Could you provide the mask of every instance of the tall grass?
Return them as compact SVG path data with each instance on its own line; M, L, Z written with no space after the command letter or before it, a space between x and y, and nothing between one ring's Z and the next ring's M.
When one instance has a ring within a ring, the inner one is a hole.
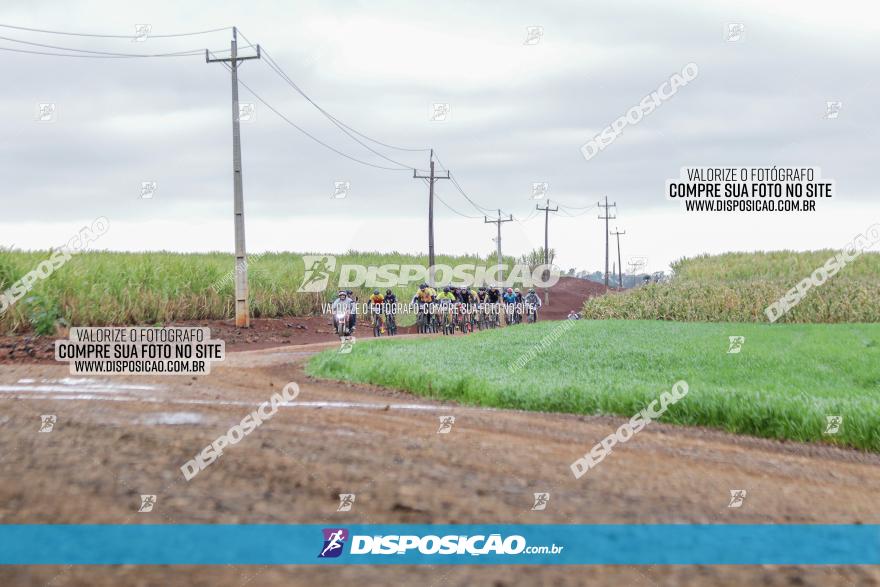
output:
M767 322L764 309L824 264L836 251L822 250L809 252L782 251L778 252L731 253L682 259L673 263L674 277L667 283L647 285L621 294L613 293L588 300L584 306L584 316L596 319L650 319L690 321ZM822 285L811 288L804 299L784 316L780 321L803 323L880 322L880 253L865 253L846 266Z
M168 252L136 253L97 251L77 254L45 280L39 280L31 291L0 317L0 332L16 332L27 331L39 324L52 324L60 318L72 325L112 325L165 323L179 320L224 319L234 317L234 283L231 278L234 267L234 255L224 253L188 254ZM427 257L423 255L352 251L336 256L337 268L330 278L327 290L321 293L296 293L302 282L305 269L301 254L289 252L271 253L251 256L248 265L251 314L255 317L272 317L286 315L308 315L320 312L321 304L335 297L340 264L357 264L375 266L390 263L427 265ZM0 249L0 291L4 291L51 255L49 251L24 251ZM475 256L454 256L438 255L437 264L486 263L486 259ZM408 301L416 287L416 283L393 289L401 301ZM364 301L369 293L365 287L354 291Z

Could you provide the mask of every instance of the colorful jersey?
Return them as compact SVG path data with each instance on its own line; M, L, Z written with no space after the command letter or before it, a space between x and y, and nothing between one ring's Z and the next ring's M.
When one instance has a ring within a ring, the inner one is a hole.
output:
M437 300L440 301L448 300L449 301L455 301L455 295L450 292L441 292L441 293L437 295Z
M424 289L419 289L416 294L420 302L427 303L433 300L436 295L435 289L429 287Z

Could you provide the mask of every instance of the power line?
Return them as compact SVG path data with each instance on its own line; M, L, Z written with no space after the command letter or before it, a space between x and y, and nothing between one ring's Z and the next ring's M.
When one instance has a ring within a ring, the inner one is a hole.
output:
M353 140L371 152L384 159L399 166L403 169L408 170L414 167L390 158L369 146L360 140L349 131L347 126L341 123L315 102L298 87L277 64L266 51L262 51L266 57L266 62L267 66L289 85L301 95L339 129Z
M492 211L492 209L479 205L471 198L467 194L460 185L455 177L450 174L449 178L462 196L479 212L484 214ZM442 169L448 172L448 168L446 167L435 153L433 158L436 158Z
M460 185L455 177L450 174L450 178L453 184L464 198L476 209L481 212L487 212L491 210L476 203L463 189Z
M467 194L460 185L456 178L450 173L450 178L453 184L462 196L474 207L481 213L491 212L492 209L484 207L478 204L471 198ZM435 152L435 157L443 170L449 171L448 169L442 162Z
M400 167L397 168L377 165L350 155L324 142L295 123L270 104L248 85L244 81L239 79L239 83L264 105L283 120L314 141L337 154L360 164L384 170L398 171L412 169L413 167L384 155L358 139L356 135L381 146L402 151L415 152L429 151L429 148L406 148L385 143L360 132L338 119L319 105L294 82L268 52L264 50L267 66L348 136L376 155ZM203 49L197 49L165 53L143 54L115 52L73 48L44 43L39 43L0 36L0 40L59 51L65 51L66 53L20 49L9 47L0 47L0 51L4 51L62 57L87 58L136 58L159 57L183 57L199 55ZM141 35L113 35L51 30L0 24L0 28L5 28L31 32L81 37L129 39L138 39ZM232 29L235 34L240 34L248 44L242 49L256 46L236 27L220 27L222 28L171 34L147 35L152 38L165 38L191 36L223 31ZM491 209L482 206L474 201L465 191L457 180L447 171L447 175L460 194L479 212L487 212ZM451 211L465 218L478 219L479 217L465 214L452 207L441 199L441 203ZM205 53L216 57L215 53L224 53L231 50L224 49L215 51L209 50ZM441 166L446 170L439 158L437 158ZM229 65L222 63L230 70Z
M121 54L117 56L103 55L85 54L57 53L41 51L35 51L5 47L0 47L0 50L11 52L49 56L76 58L111 59L122 59L142 57L183 57L196 56L202 54L203 48L193 53L183 53L163 54L145 55L133 54L127 55ZM222 50L219 52L225 52Z
M474 216L468 215L457 210L452 207L443 200L435 190L435 198L441 202L444 206L452 212L462 217L469 219L479 219L479 216Z
M591 207L582 212L578 213L572 213L564 208L563 209L560 204L560 212L567 217L573 218L585 215L589 213L592 209L596 207L596 206Z
M378 140L358 131L340 120L324 109L319 105L297 85L270 54L264 48L264 53L267 59L266 63L286 82L305 99L309 102L334 124L376 144L392 149L411 152L428 152L431 148L407 148L389 144ZM407 166L407 168L412 168L412 166ZM364 145L367 149L371 148Z
M539 215L537 211L532 209L526 218L521 220L518 218L514 217L514 220L521 223L525 223L530 221L537 217Z
M143 57L171 57L188 56L200 54L204 49L197 49L167 53L147 54L142 54L111 52L73 48L41 43L37 43L23 40L0 36L0 40L32 46L84 54L95 57L111 57L115 58L122 57L132 58Z
M6 28L25 31L60 35L86 37L103 38L119 38L132 39L141 38L141 35L120 35L100 34L69 32L24 27L4 24L0 24L0 28ZM191 36L212 33L232 29L228 26L219 28L206 30L181 33L153 35L155 34L147 34L147 38L165 38Z
M595 204L587 206L581 207L575 206L571 206L560 203L557 203L560 207L569 209L574 210L589 210L595 208L599 204Z
M410 169L395 168L378 165L359 159L344 152L324 142L301 127L292 121L266 101L239 77L239 83L253 95L258 100L283 120L309 138L328 149L346 158L363 165L384 170L397 171L407 171Z
M450 205L443 200L437 192L436 187L434 194L436 199L440 201L444 206L452 212L462 217L470 219L478 219L479 217L475 216L471 216L461 212ZM422 178L424 184L428 185L428 178Z
M413 167L391 158L377 151L356 138L353 134L372 142L393 149L411 152L417 152L432 151L433 156L443 169L447 171L448 177L459 192L478 212L487 212L491 209L478 205L463 189L436 155L431 148L417 149L400 147L379 141L349 126L331 114L318 104L296 84L267 51L263 48L263 53L266 57L266 64L284 81L343 132L362 146L385 160L410 170ZM451 210L464 217L468 216L453 209L443 202ZM244 34L238 31L249 44L250 42ZM428 172L426 170L415 168L416 171Z

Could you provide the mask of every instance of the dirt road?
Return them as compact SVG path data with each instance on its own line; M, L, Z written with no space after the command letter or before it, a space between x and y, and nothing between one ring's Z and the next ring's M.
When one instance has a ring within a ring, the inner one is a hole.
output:
M0 365L0 523L586 523L880 523L880 457L847 450L737 437L717 432L652 424L579 481L573 478L568 465L619 424L622 419L478 409L437 402L374 387L311 380L302 372L305 359L327 343L232 353L206 377L71 377L64 366L36 364ZM0 585L17 585L401 585L878 585L880 570L876 567L322 567L124 567L0 567ZM300 384L300 396L187 483L178 468L291 380ZM529 511L538 490L552 494L546 511ZM351 512L336 512L340 492L357 494ZM156 508L150 513L138 513L141 494L157 494ZM742 508L728 508L731 488L748 491ZM438 435L440 416L455 415L452 431ZM57 416L52 432L39 432L42 414Z
M165 326L197 326L210 328L213 338L224 340L228 351L243 351L270 348L286 345L300 345L330 340L334 337L330 316L286 316L275 318L253 318L249 330L236 327L233 319L221 320L215 319L179 321L170 323ZM30 333L0 335L0 364L39 363L54 364L54 340L66 337L66 332L61 331L57 336L41 336ZM550 290L550 303L541 310L541 320L564 319L571 310L579 311L586 299L606 293L604 286L590 281L569 277L562 277ZM417 332L415 326L400 326L400 334ZM370 336L369 329L362 330L361 336Z

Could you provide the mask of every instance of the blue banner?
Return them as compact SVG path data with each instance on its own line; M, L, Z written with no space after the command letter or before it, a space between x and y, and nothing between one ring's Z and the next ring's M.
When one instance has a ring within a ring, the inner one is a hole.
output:
M409 564L639 565L644 564L678 565L831 564L880 564L880 525L698 525L694 524L622 525L561 525L511 524L489 525L206 525L147 524L141 525L0 525L0 564L31 565L118 565L196 565Z

